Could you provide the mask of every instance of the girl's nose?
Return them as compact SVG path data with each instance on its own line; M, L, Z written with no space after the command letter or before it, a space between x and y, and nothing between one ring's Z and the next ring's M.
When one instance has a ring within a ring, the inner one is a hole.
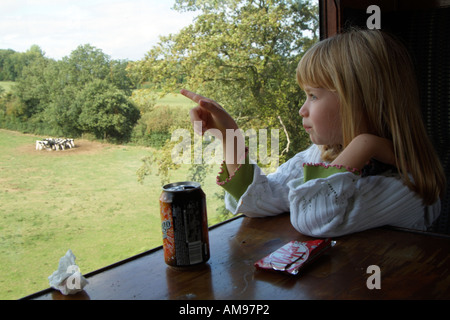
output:
M299 115L303 118L307 116L307 108L305 107L305 103L300 109L299 111Z

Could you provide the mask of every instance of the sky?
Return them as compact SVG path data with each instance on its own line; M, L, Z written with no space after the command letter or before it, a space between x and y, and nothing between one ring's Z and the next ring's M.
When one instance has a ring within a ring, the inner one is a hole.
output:
M184 27L192 23L195 14L191 12L178 12L172 9L175 0L0 0L0 49L12 49L18 52L25 52L33 45L38 45L48 58L59 60L63 57L68 55L80 45L89 44L99 49L113 59L139 60L144 58L146 53L159 42L159 36L176 33Z

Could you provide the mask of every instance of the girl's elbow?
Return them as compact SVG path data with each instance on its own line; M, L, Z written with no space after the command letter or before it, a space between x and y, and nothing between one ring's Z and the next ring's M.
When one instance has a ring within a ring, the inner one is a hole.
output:
M304 235L316 238L327 238L338 237L355 232L346 226L341 223L337 223L337 221L332 221L328 223L323 224L319 223L308 223L304 221L299 221L295 219L293 219L291 215L291 223L295 230Z

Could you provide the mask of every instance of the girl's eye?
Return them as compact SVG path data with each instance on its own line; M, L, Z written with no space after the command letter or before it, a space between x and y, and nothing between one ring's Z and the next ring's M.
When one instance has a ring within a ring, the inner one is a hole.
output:
M316 100L317 98L315 95L311 94L309 94L310 99L312 100Z

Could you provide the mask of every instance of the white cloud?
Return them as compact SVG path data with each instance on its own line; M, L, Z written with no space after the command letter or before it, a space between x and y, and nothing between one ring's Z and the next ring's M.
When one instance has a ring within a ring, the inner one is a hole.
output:
M38 44L48 57L59 59L70 54L78 45L88 43L100 49L114 59L124 59L135 60L143 58L148 50L158 42L159 36L177 32L183 27L191 23L194 17L193 13L180 13L170 9L173 5L173 1L151 0L35 0L0 0L0 49L6 49L10 48L20 52L25 51L33 44Z

